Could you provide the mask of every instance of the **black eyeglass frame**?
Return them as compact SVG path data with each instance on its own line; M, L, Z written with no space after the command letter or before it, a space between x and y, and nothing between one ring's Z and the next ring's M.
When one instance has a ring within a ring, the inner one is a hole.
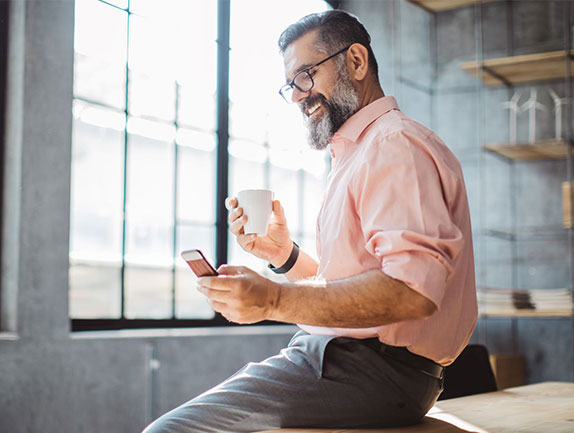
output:
M314 82L313 77L309 71L317 67L340 54L347 51L353 44L351 44L313 65L309 67L298 72L290 82L284 85L279 89L279 93L286 102L290 104L293 103L292 98L287 98L284 93L290 89L297 88L300 92L306 93L310 91L314 86ZM312 85L306 90L297 85L295 82L298 76L302 74L307 74L308 77Z

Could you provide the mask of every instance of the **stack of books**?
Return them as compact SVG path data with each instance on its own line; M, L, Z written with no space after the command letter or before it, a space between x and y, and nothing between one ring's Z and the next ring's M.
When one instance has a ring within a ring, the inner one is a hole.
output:
M479 287L477 293L479 313L483 315L512 316L569 316L573 314L573 295L571 289L515 289L484 287Z

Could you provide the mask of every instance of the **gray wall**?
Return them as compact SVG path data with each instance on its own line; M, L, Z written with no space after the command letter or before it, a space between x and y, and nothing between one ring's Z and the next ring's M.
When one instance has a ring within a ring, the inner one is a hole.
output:
M290 327L206 330L115 332L73 335L69 332L68 305L68 253L73 43L73 1L28 1L20 0L12 3L10 38L9 108L7 114L6 164L2 272L0 354L0 431L21 432L138 432L151 419L219 382L249 361L262 359L284 347L294 330ZM474 80L458 71L457 61L476 57L472 9L467 8L434 16L402 0L358 1L352 7L373 34L374 46L381 65L383 85L388 94L396 95L404 111L438 131L462 160L470 196L475 232L480 234L483 227L510 224L513 216L504 204L510 194L510 182L514 178L521 193L518 208L527 224L542 224L548 218L556 218L557 186L564 177L564 162L552 162L510 166L505 162L479 152L480 141L489 134L505 134L504 128L480 128L485 105ZM485 342L492 351L517 351L527 356L527 381L572 380L572 325L570 319L482 319L472 340ZM487 243L477 234L480 282L524 284L529 278L553 288L559 284L569 285L570 271L562 237L523 242L519 256L512 256L507 241L496 239ZM517 52L534 44L551 47L556 36L546 30L559 13L545 14L534 5L513 11L516 21L512 44ZM484 24L500 30L506 13L503 5L488 5ZM493 31L484 45L507 55L510 43ZM488 90L484 97L503 100L509 96L502 90ZM545 206L533 206L529 191L533 190Z
M294 331L293 327L198 330L86 333L71 334L68 315L68 250L72 104L74 6L72 1L20 1L11 2L9 78L7 121L4 221L2 241L2 304L0 343L0 431L16 433L54 432L63 433L115 432L120 433L138 432L155 417L220 382L248 362L262 360L285 346Z
M513 90L502 87L487 87L459 67L462 62L489 58L565 49L564 24L566 2L526 0L504 1L437 13L432 13L403 0L349 0L342 7L357 15L372 34L374 50L381 67L381 81L386 94L396 96L402 111L436 131L461 161L468 191L474 237L477 284L482 286L544 289L572 287L572 235L561 228L561 183L568 178L566 161L509 162L482 150L482 143L508 141L508 115L499 104L512 98ZM526 382L574 379L573 320L569 318L487 318L481 317L471 341L487 345L491 353L521 353L526 359ZM547 91L550 87L561 96L565 96L564 82L556 82L517 86L523 93L521 104L528 98L531 86L537 88L540 102L552 107ZM553 112L537 114L538 138L552 138L554 133ZM527 141L528 116L525 112L518 120L518 139ZM493 231L504 232L504 236L492 236Z

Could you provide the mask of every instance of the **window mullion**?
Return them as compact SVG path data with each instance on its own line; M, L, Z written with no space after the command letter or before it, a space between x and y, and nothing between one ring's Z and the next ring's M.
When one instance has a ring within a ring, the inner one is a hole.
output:
M123 184L122 222L122 243L121 247L122 251L121 256L121 281L120 288L121 292L120 311L120 318L125 319L125 276L126 266L125 262L126 246L126 219L127 197L127 188L128 150L128 142L129 136L127 128L128 119L129 95L129 59L130 37L130 26L131 14L128 0L126 46L126 54L125 75L126 79L125 84L125 99L124 112L125 118L124 139Z
M217 182L216 205L216 267L227 262L228 239L227 224L227 211L223 203L228 195L229 156L228 152L229 130L229 61L230 39L230 0L218 0L217 21L217 91L217 118L216 122L217 136Z

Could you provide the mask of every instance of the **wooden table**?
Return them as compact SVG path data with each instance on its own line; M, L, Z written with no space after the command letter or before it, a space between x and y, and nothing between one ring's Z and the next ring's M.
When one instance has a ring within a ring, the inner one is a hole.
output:
M574 433L574 383L558 382L546 382L537 384L507 389L500 391L447 400L438 402L427 415L421 424L414 426L399 428L373 429L289 429L271 430L263 433L376 433L466 433L470 432L483 433Z

